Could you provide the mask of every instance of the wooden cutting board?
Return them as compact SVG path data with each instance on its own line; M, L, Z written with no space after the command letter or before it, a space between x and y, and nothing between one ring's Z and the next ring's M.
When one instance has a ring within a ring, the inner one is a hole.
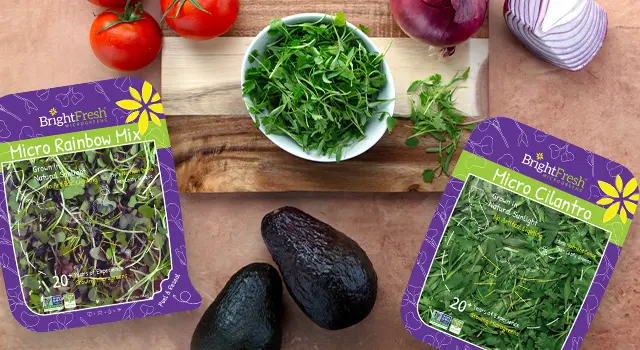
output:
M288 0L267 7L263 0L244 4L242 11L257 14L251 21L241 14L237 23L227 36L204 42L195 42L184 40L165 28L165 37L162 59L162 93L174 155L180 192L271 192L294 191L402 192L409 191L442 191L448 179L440 178L429 184L423 182L421 174L424 169L438 167L437 156L423 151L430 144L422 143L420 149L411 150L403 143L410 132L408 125L403 123L390 135L386 135L369 151L351 160L332 164L312 162L297 158L275 146L255 127L245 108L242 98L240 80L243 55L256 34L267 24L269 19L305 12L334 13L339 10L320 4L309 3L301 7L301 3ZM380 13L362 13L360 7L349 12L349 6L342 6L349 21L357 24L362 23L373 28L372 38L378 49L392 43L386 59L391 69L396 89L396 113L405 113L409 110L405 91L411 82L438 73L446 79L471 66L471 74L467 82L461 85L456 96L459 108L472 116L484 116L488 107L487 81L482 74L488 55L488 33L485 27L473 39L458 47L455 55L449 59L441 59L437 51L406 37L374 37L378 35L402 36L387 9ZM382 2L375 0L374 5L381 6Z

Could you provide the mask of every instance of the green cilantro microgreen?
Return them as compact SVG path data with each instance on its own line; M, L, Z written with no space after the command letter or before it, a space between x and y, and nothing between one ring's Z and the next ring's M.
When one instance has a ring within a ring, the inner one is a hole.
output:
M371 29L361 24L359 26L358 24L358 29L360 29L363 33L368 35L371 31Z
M334 22L335 26L340 27L342 27L346 25L346 18L344 13L342 12L338 12L335 16Z
M607 244L609 233L603 230L479 178L470 175L451 215L425 282L418 304L418 311L423 321L428 322L435 309L459 320L463 331L457 337L486 349L558 350L562 348L579 314Z

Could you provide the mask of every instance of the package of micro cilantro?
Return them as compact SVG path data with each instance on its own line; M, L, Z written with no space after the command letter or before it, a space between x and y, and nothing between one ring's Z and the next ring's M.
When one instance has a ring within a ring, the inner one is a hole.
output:
M0 201L0 258L10 311L21 325L33 331L45 332L195 309L201 304L201 296L194 290L188 277L183 227L174 166L160 95L149 83L133 78L109 80L9 95L0 99L0 163L2 170Z
M430 225L404 295L401 310L405 328L415 337L440 349L535 349L543 350L578 349L593 319L615 267L639 198L637 180L622 165L511 119L502 117L484 121L474 130L453 172Z

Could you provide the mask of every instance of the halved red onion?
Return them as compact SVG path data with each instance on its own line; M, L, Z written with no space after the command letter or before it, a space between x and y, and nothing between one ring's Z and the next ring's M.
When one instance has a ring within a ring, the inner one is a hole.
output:
M532 52L537 56L559 67L574 71L582 69L593 60L601 48L607 33L608 18L606 12L593 0L505 0L504 14L507 25L514 35Z

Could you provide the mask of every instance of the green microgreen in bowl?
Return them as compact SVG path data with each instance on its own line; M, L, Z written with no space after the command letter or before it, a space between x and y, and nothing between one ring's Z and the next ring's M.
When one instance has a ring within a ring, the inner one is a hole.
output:
M268 33L273 40L260 52L254 50L249 57L249 63L254 66L246 71L242 94L249 100L247 106L258 127L262 125L266 134L288 135L305 151L316 150L318 154L334 156L340 161L344 149L365 138L365 127L372 118L384 119L389 113L380 111L380 106L389 101L379 100L379 94L387 83L387 77L383 71L384 53L370 52L354 30L348 28L344 13L339 13L329 21L327 17L312 23L286 24L280 19L271 21ZM368 29L360 25L359 30L367 33Z

